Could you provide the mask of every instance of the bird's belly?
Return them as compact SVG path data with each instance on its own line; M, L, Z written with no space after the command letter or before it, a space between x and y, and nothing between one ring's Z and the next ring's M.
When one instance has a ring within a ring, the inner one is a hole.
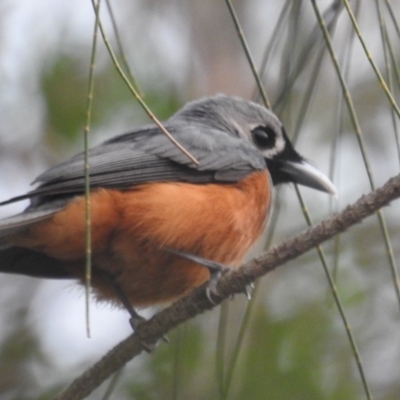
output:
M259 171L234 184L220 184L154 183L142 185L126 191L98 189L91 195L91 209L93 276L93 286L98 298L112 300L115 296L107 281L95 271L102 271L116 282L134 306L145 306L174 300L186 294L209 279L209 272L206 268L164 250L168 248L186 252L233 267L239 266L245 254L262 233L270 206L271 185L268 171ZM24 234L13 238L13 244L37 250L55 258L71 262L71 272L83 280L85 249L85 198L79 197L49 220L37 224Z

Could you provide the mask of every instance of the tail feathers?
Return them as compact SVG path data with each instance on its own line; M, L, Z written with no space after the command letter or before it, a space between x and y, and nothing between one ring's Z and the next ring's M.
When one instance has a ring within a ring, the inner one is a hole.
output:
M37 209L27 210L19 214L0 220L0 238L3 238L10 235L17 233L22 230L37 222L44 220L50 217L59 211L63 207L53 207L48 209ZM0 249L2 248L2 242L0 239Z
M21 274L39 278L62 279L75 279L65 268L65 263L55 259L28 249L13 247L0 250L0 273Z
M22 195L11 198L4 201L0 202L0 206L6 205L23 200L24 200L28 199L32 197L32 195L31 193L27 193L27 194Z

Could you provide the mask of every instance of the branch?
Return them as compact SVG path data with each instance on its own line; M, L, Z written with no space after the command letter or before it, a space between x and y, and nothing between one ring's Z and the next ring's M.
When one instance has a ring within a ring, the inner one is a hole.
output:
M143 342L150 346L156 343L164 335L177 326L201 313L214 308L227 298L234 294L243 293L247 285L281 265L303 254L319 244L346 230L353 225L361 221L400 196L400 174L390 180L382 187L362 197L353 204L347 207L342 211L324 220L317 225L274 247L267 252L246 263L237 270L233 270L223 275L218 284L218 296L213 296L215 304L210 304L205 294L204 288L197 289L188 296L178 301L155 315L151 319L140 324L137 329L138 335L133 334L113 348L100 360L79 377L63 392L58 396L56 400L79 400L85 398L104 382L108 378L144 350Z

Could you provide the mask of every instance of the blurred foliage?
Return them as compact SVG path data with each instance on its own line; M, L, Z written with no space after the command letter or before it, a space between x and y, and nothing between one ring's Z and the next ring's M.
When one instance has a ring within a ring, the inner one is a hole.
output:
M177 93L176 94L172 87L171 90L161 93L158 91L156 92L152 90L146 91L145 98L146 103L159 120L166 120L174 113L182 107L182 101Z
M135 380L130 379L124 390L133 398L150 399L186 398L193 396L193 390L195 379L198 374L202 374L202 369L204 364L205 338L205 334L197 324L189 322L177 329L169 335L170 344L161 342L155 353L148 357L145 363L141 368L141 376L135 375ZM204 396L209 390L206 381L200 393ZM205 371L207 376L209 371ZM128 371L125 376L129 375Z
M245 398L247 394L251 399L264 399L267 392L270 399L337 399L354 398L357 388L355 382L348 381L346 374L341 374L337 384L332 391L324 386L324 376L326 372L326 367L324 343L332 343L330 317L326 312L325 307L320 304L312 304L291 318L280 321L274 321L269 318L265 308L258 308L247 339L248 344L246 358L241 369L237 374L240 378L241 385L237 399ZM344 355L341 364L342 371L351 369L351 357Z
M50 140L60 138L66 142L73 141L82 136L83 130L86 123L86 108L88 84L87 74L82 71L82 62L67 56L62 56L53 60L53 66L42 76L42 84L43 92L46 102L48 126L47 132ZM95 75L94 109L92 115L92 130L101 123L107 121L115 110L132 98L126 86L121 80L113 67L109 66L108 68Z
M48 123L48 131L50 135L55 135L60 136L68 140L74 139L82 133L86 118L85 104L87 89L87 77L83 75L73 60L64 56L55 60L51 69L42 77L42 88L46 103Z
M359 390L359 383L348 378L352 373L354 362L348 343L343 337L343 330L334 332L332 314L327 311L325 302L315 301L299 309L294 316L282 319L270 315L263 304L258 304L252 316L252 322L246 331L246 335L234 373L232 386L226 395L227 399L315 399L355 399ZM170 399L190 399L219 398L214 351L207 351L206 343L210 333L195 322L189 322L179 328L170 335L170 344L161 343L153 355L147 356L138 373L128 369L123 375L127 382L122 392L127 393L129 398L145 400ZM229 324L231 338L237 335L237 321ZM332 385L331 376L336 381Z
M10 325L14 326L9 335L3 339L0 351L0 399L26 400L30 399L45 400L54 398L54 395L60 392L63 382L62 382L44 390L37 371L43 370L50 371L52 368L51 362L41 350L40 338L29 328L28 320L29 316L28 312L30 308L20 307L17 312L13 313L12 321L10 317Z
M75 59L64 55L59 58L54 59L52 66L42 77L42 90L46 102L47 118L47 140L51 143L60 139L65 143L76 141L82 135L86 120L86 106L88 85L87 74L82 72L82 64ZM113 65L109 66L96 74L95 79L94 108L93 106L91 129L95 131L96 127L112 118L113 114L117 112L120 107L125 107L128 103L133 109L138 107L133 100L133 96L116 71ZM161 93L150 88L145 95L146 102L155 115L161 120L167 119L182 106L182 102L172 88Z

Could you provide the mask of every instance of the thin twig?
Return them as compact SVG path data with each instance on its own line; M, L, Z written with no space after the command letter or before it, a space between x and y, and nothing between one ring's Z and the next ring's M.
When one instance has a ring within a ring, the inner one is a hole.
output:
M172 136L158 119L152 112L143 100L139 94L133 86L122 69L109 42L104 30L101 20L99 20L99 26L102 37L111 58L117 71L133 95L136 100L144 110L149 117L157 126L179 150L189 158L194 164L199 165L199 162ZM92 4L95 9L94 0L92 0Z
M110 0L106 0L106 4L111 21L113 27L115 38L117 44L118 50L121 56L121 60L124 67L133 85L136 89L141 97L145 97L138 81L132 71L132 69L129 64L126 57L125 52L123 48L122 41L120 36L118 27L112 7Z
M397 84L399 84L398 68L394 54L386 24L382 14L382 12L379 0L375 0L376 7L379 19L380 29L381 30L382 46L384 55L386 70L386 74L390 91L394 94L394 77L398 78L397 79ZM398 154L399 162L400 160L400 143L398 125L398 120L394 111L391 107L391 113L393 128L394 135Z
M311 0L312 5L324 36L328 50L330 55L341 86L344 98L349 111L350 117L357 139L361 152L369 181L371 189L374 190L375 186L370 165L367 154L366 148L362 134L361 128L349 90L340 67L339 62L335 53L330 35L317 5L316 0ZM395 290L399 306L400 306L400 283L397 270L396 262L394 256L390 239L385 218L381 210L377 210L376 212L384 240L386 248Z
M280 13L273 31L271 35L271 38L264 52L260 66L258 71L261 78L264 76L269 62L270 61L272 52L280 37L282 36L281 33L283 29L286 16L289 6L292 2L292 0L286 0L286 1ZM259 91L258 86L256 81L251 98L254 99L258 97Z
M328 265L322 245L318 245L316 248L325 273L335 303L338 310L350 344L354 356L364 389L366 395L368 400L372 400L373 398L369 387L361 357L357 344L341 300L338 291L336 284L329 270ZM303 211L303 215L305 216L308 226L313 226L313 223L310 214L297 185L295 185L296 192Z
M290 93L292 88L297 80L309 64L316 50L323 45L322 39L320 35L320 29L317 23L306 39L305 44L301 49L296 61L296 65L292 69L291 75L287 78L285 83L274 101L273 108L275 112L283 107L283 104L286 98L287 93ZM340 4L336 1L323 13L323 17L330 32L332 24L336 24L335 20L339 17L341 9Z
M218 326L218 332L216 348L216 377L219 391L220 399L226 399L228 390L225 383L226 367L226 356L227 338L228 332L229 306L229 302L224 302L221 306L220 310L220 314Z
M271 104L264 88L252 56L246 40L241 26L235 11L232 5L230 0L225 0L227 5L233 21L239 38L254 77L257 83L258 88L264 104L267 108L271 109Z
M342 0L351 20L354 29L358 37L366 55L368 60L371 64L372 68L376 75L379 82L391 105L395 111L398 117L400 118L400 109L396 102L395 98L389 89L383 77L368 48L359 28L357 21L351 8L348 0Z
M229 360L228 367L225 376L225 386L224 391L228 399L229 392L236 367L242 350L246 332L248 332L248 327L260 292L260 282L258 281L254 283L254 288L251 293L251 299L247 304L239 329L233 348L232 354ZM270 248L276 232L276 226L277 226L282 205L281 201L276 201L280 196L282 188L279 188L275 194L275 201L273 202L275 205L272 211L272 214L268 223L268 232L266 242L264 246L264 250Z
M92 261L91 257L92 253L91 219L90 186L89 144L88 137L89 136L91 120L93 99L95 65L97 46L99 20L100 6L100 0L98 0L95 6L95 21L92 46L91 58L89 72L89 81L87 98L86 117L86 122L84 130L84 163L85 185L85 267L85 305L86 325L87 337L90 337L90 297L91 283Z

